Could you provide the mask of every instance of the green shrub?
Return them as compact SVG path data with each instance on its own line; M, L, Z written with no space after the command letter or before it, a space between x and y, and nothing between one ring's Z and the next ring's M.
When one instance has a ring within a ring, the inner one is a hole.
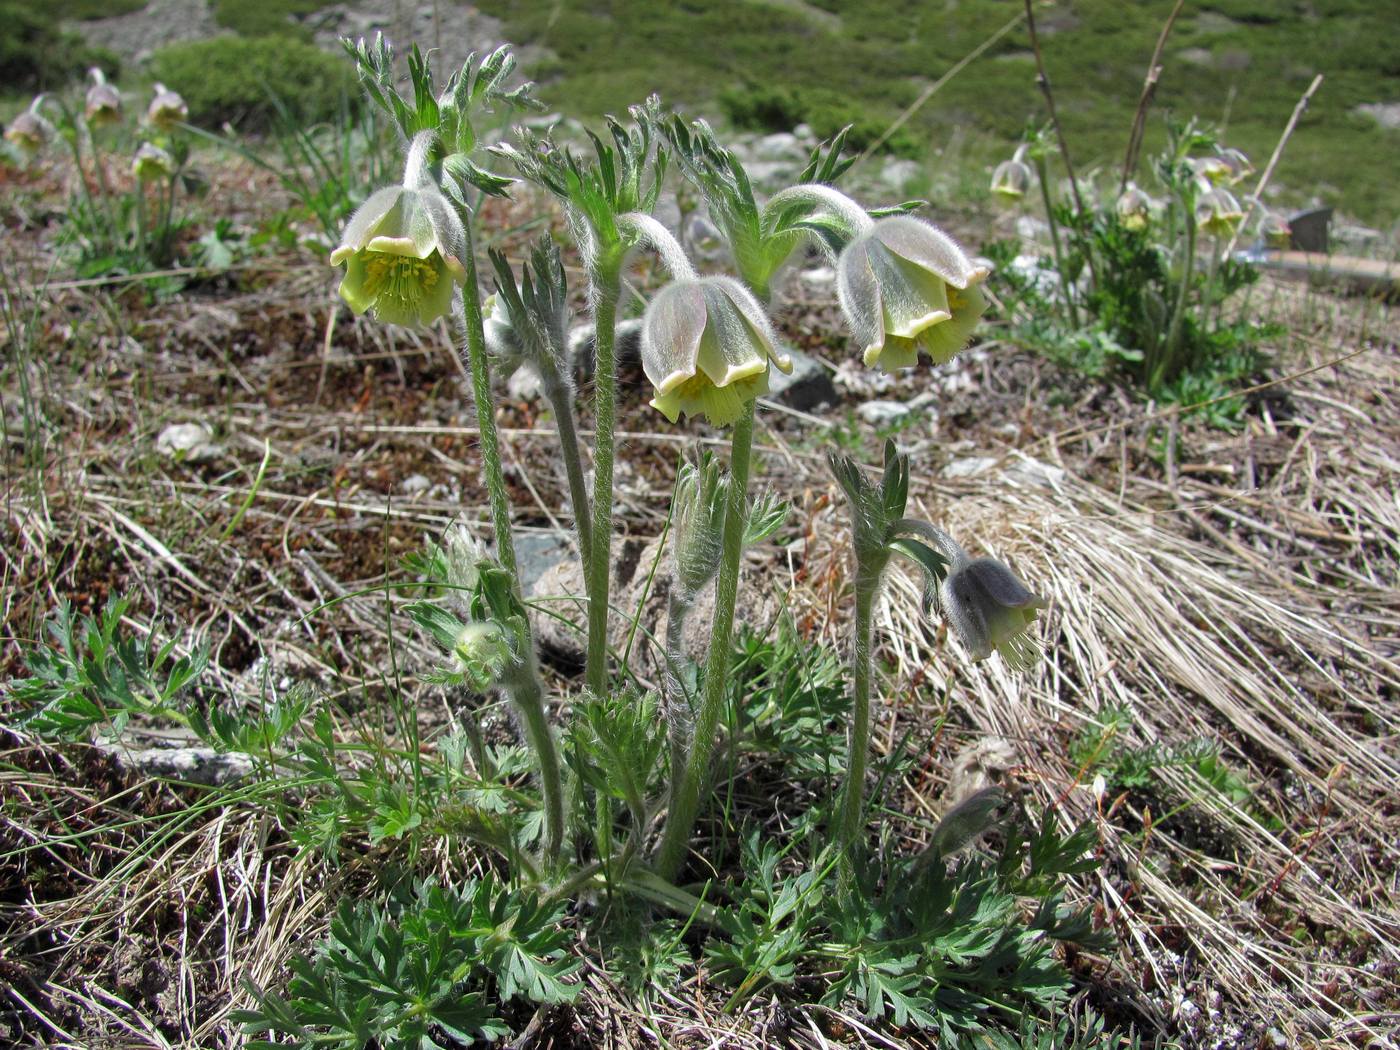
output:
M191 122L214 127L229 121L248 131L267 127L277 109L274 98L303 120L318 121L340 114L346 99L359 99L354 76L340 59L309 44L291 38L267 37L252 39L221 37L215 39L170 45L155 54L152 65L154 76L181 94L189 105Z
M117 58L105 50L88 47L80 37L61 29L52 13L24 3L0 2L0 87L25 91L51 90L82 74L90 66L100 66L111 76L115 76L118 66Z
M890 122L871 119L861 107L839 92L817 88L776 87L769 85L748 85L723 91L718 99L730 121L738 128L759 131L788 131L800 124L807 123L819 138L830 138L845 127L850 126L846 144L852 150L863 151L879 140ZM903 131L898 131L882 144L881 150L903 156L918 156L921 152L914 139Z
M325 0L215 0L213 10L216 22L243 36L254 37L273 35L308 36L307 31L293 20L294 16L310 14L325 6Z

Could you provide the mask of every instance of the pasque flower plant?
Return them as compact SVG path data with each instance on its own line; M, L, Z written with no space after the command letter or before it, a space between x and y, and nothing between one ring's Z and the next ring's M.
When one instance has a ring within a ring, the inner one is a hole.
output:
M611 143L594 137L588 157L524 131L490 151L562 203L583 264L593 331L593 484L588 489L567 342L569 299L560 251L548 238L535 247L518 277L506 255L492 253L496 293L482 304L473 249L477 199L507 192L511 181L481 166L471 119L481 105L524 103L501 87L510 64L499 52L468 65L437 92L424 59L411 61L412 102L396 94L386 45L352 47L370 94L395 120L409 145L402 182L373 195L349 223L330 262L346 267L339 291L352 310L389 322L426 325L448 317L464 350L472 384L494 535L495 557L452 539L447 584L460 594L445 608L419 601L413 615L445 651L439 680L499 691L509 700L537 763L544 851L524 864L553 900L605 886L722 922L673 881L684 871L731 697L730 663L743 549L779 528L785 511L771 499L756 505L749 498L755 418L772 369L792 367L769 313L774 279L795 249L812 244L836 261L843 313L865 363L887 369L914 367L921 350L938 364L967 344L987 303L980 286L989 274L951 236L901 207L870 211L831 186L845 169L840 138L814 154L798 182L759 205L742 165L704 123L663 116L655 100L633 110L631 123L609 122ZM725 427L729 454L681 464L672 511L673 570L662 654L662 697L639 696L612 671L608 626L618 368L613 347L622 277L638 253L651 253L667 275L642 312L641 360L656 411L673 425ZM975 660L997 653L1017 670L1027 668L1036 649L1030 634L1040 602L1000 562L968 558L950 536L904 514L911 480L908 459L889 445L883 481L873 486L854 462L837 456L831 465L852 506L856 564L849 762L833 836L850 871L862 856L866 761L873 700L873 613L887 565L896 553L911 559L926 573L930 608L936 602ZM554 415L568 479L588 606L586 666L561 760L513 552L512 524L495 432L490 367L533 369ZM674 235L651 214L672 159L699 193L733 252L735 274L699 273ZM693 666L682 644L683 628L711 584L716 595L702 667ZM667 781L663 797L645 794L663 760ZM624 801L628 834L616 837L616 800ZM657 733L656 711L666 715L670 748Z

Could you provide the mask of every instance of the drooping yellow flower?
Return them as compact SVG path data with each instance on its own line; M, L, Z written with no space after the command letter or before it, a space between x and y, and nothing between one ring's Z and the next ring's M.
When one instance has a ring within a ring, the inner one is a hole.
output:
M465 284L465 234L459 218L445 198L431 186L415 189L396 185L374 193L353 216L329 261L334 265L346 264L346 272L338 291L356 315L371 311L382 321L404 325L428 324L450 312L454 284Z
M149 124L161 130L169 130L178 124L186 121L188 117L188 107L184 99L176 92L157 82L154 86L154 95L147 109L146 118Z
M31 160L44 148L54 135L54 126L41 115L40 108L45 96L41 95L35 98L27 110L17 115L5 129L4 138L18 148L27 160Z
M643 318L641 353L644 371L657 392L650 403L674 423L684 414L703 416L716 425L735 423L750 400L768 392L769 362L790 373L792 360L778 349L777 337L763 309L748 290L736 280L718 275L674 281L653 298Z
M1014 670L1027 670L1039 655L1039 643L1028 631L1047 603L1028 589L1002 562L989 557L956 561L940 587L940 604L953 630L979 663L996 651Z
M990 270L971 261L956 241L932 225L904 215L883 218L850 242L838 260L838 290L842 308L851 329L862 346L865 364L888 371L915 365L921 347L939 364L946 362L966 345L987 303L979 286Z
M142 183L166 179L176 171L176 162L169 152L147 141L141 144L133 159L132 166L132 174Z
M994 170L990 186L991 193L1007 202L1018 202L1029 189L1033 176L1031 169L1021 158L1021 153L1019 149L1016 156L1009 160L1001 162Z
M1242 207L1230 191L1221 186L1214 186L1199 196L1196 203L1195 216L1198 228L1214 237L1226 237L1232 235L1238 227L1244 216Z
M1137 231L1145 229L1151 219L1153 202L1150 197L1133 183L1129 182L1127 188L1119 197L1115 205L1116 214L1121 225L1128 230Z
M120 94L114 86L107 81L101 69L94 67L88 71L95 82L88 88L85 99L84 115L89 125L95 128L114 125L120 122L122 105Z

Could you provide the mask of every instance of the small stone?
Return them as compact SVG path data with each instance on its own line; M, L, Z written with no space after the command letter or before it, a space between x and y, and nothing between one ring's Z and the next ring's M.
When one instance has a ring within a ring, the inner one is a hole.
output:
M887 188L897 194L904 194L908 188L918 183L925 175L924 167L917 161L907 158L893 158L885 163L879 181Z
M1036 487L1058 492L1066 474L1065 470L1029 457L1019 459L1004 471L1003 475L1011 480L1024 483Z
M212 430L203 424L196 423L170 424L161 432L156 441L156 451L179 462L203 462L222 454L223 448L213 442Z
M407 495L416 495L426 492L431 486L431 480L423 474L413 474L403 480L400 484L401 491Z
M794 133L778 132L760 138L753 146L753 156L760 161L783 161L803 164L807 161L808 150L804 148Z
M816 289L823 290L829 290L835 282L836 278L835 270L828 266L822 266L802 271L799 279L804 283Z
M894 425L906 419L913 411L910 406L902 402L886 400L873 400L859 405L856 411L859 417L865 422L876 427L886 427Z
M967 457L951 461L944 467L942 473L945 478L957 478L974 477L984 473L996 466L999 461L997 457Z

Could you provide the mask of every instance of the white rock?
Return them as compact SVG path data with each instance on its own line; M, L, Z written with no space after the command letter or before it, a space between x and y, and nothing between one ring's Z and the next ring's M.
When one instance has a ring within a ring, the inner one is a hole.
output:
M407 495L416 495L427 491L431 486L431 480L423 474L413 474L403 480L400 485L401 490Z
M982 474L995 467L999 460L995 457L968 457L951 461L943 469L942 474L947 478L955 478L974 477Z
M181 462L202 462L213 458L223 453L223 448L213 442L213 434L209 427L198 423L169 424L156 439L156 451Z
M912 411L910 406L902 402L886 400L873 400L859 405L856 411L862 420L874 426L890 426L906 418Z

